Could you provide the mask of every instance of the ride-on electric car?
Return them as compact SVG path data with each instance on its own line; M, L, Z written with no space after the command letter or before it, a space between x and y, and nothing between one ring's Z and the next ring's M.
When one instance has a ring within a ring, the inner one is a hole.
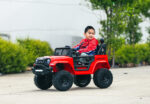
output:
M57 90L64 91L68 90L72 87L73 83L77 86L80 87L85 87L90 83L91 79L91 75L93 74L93 80L95 85L100 88L107 88L112 84L113 78L112 74L110 70L110 66L108 62L108 58L106 54L106 45L105 45L103 40L101 40L101 44L97 46L96 53L96 55L92 56L81 56L73 49L68 46L61 48L56 48L53 56L46 56L37 58L33 66L32 70L35 75L34 78L34 82L37 87L43 90L45 90L49 88L53 85Z

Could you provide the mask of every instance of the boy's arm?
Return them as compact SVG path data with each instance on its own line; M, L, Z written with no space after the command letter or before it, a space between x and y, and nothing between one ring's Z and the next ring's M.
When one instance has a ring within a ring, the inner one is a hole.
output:
M82 39L80 43L73 47L75 50L79 50L81 45L83 42L83 41Z
M89 45L85 48L83 49L79 49L78 52L81 53L86 52L84 53L88 52L93 51L97 48L98 42L97 40L92 40L94 41L91 41Z

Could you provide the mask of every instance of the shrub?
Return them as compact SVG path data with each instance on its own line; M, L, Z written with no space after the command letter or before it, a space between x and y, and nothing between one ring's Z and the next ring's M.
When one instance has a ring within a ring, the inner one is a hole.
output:
M136 59L135 55L136 57L135 52L135 51L132 46L128 45L123 45L116 53L116 59L117 63L122 64L133 63L131 62L135 63L135 57Z
M48 43L49 42L43 41L32 39L27 38L27 39L24 40L20 39L17 40L20 46L21 46L27 50L28 54L27 56L29 59L28 58L29 64L27 65L32 66L35 61L37 57L46 56L52 55L53 53L53 51Z
M6 41L0 38L0 73L16 73L20 72L25 71L26 67L28 63L28 61L26 56L27 52L26 49L24 49L18 45L16 44L14 44L8 41Z
M141 62L145 62L149 63L150 61L150 46L149 48L148 44L136 44L135 47L138 59L139 59L139 62L143 63Z
M149 63L150 63L150 46L147 44L138 44L134 45L123 45L116 53L116 62L122 65L130 63L137 64L144 62Z

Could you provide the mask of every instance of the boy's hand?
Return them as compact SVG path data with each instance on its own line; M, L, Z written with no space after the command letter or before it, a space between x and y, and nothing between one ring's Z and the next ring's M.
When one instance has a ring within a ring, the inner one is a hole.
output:
M75 56L80 56L79 50L78 52L76 49L72 48L73 54L77 55Z
M80 56L80 52L78 51L76 51L77 56Z
M76 51L76 49L72 48L72 51Z

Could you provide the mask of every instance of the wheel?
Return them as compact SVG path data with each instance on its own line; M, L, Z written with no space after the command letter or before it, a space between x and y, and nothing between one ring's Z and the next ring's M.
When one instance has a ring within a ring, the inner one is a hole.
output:
M81 87L85 87L90 83L91 79L91 75L78 75L74 77L74 84L77 86Z
M45 90L51 87L52 85L52 74L47 74L49 75L35 75L34 80L35 85L39 88L43 90Z
M97 70L94 74L94 78L93 76L94 83L97 87L102 88L107 88L112 84L113 78L111 71L110 71L107 69L101 69Z
M69 90L72 86L73 82L73 77L69 72L62 70L58 72L54 75L53 80L54 81L52 81L55 88L60 91L65 91Z

